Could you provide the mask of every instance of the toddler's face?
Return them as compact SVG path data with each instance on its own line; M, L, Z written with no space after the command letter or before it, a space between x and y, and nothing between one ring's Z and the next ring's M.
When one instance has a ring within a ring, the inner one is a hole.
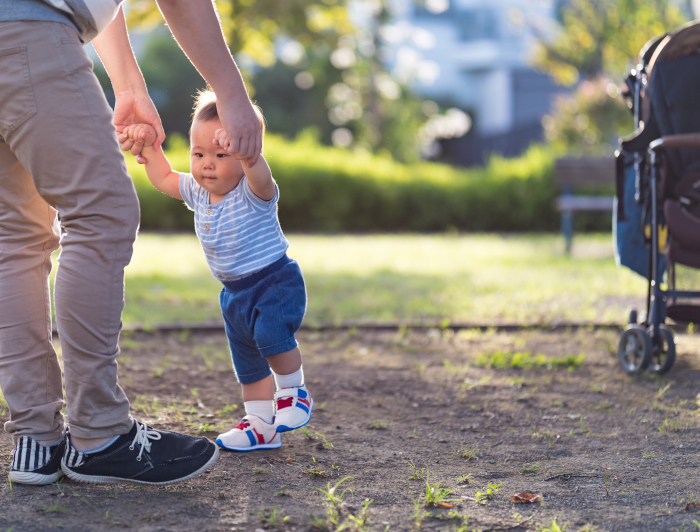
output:
M242 164L225 150L213 143L215 131L223 127L219 120L210 121L194 120L191 132L191 172L195 180L206 190L216 196L223 196L236 187L244 174Z

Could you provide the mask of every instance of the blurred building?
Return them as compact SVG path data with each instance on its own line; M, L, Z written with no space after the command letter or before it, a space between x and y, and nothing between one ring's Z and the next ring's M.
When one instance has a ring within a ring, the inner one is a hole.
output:
M388 60L397 78L411 81L415 90L424 97L436 101L442 107L456 107L468 113L472 120L471 131L460 138L440 141L442 156L452 162L467 166L483 163L491 153L497 152L506 156L514 156L523 152L531 142L544 139L541 118L548 112L554 95L563 91L551 78L531 67L530 62L537 35L551 35L555 13L555 3L551 0L426 0L422 3L411 0L395 0L392 4L393 22L382 30L383 40L389 44Z

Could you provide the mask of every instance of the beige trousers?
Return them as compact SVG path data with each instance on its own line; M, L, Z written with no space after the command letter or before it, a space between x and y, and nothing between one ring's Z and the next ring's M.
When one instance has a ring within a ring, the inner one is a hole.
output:
M124 268L130 261L139 221L139 205L132 181L128 175L112 123L113 116L75 30L58 22L0 22L0 386L9 407L10 419L4 427L16 440L25 434L43 440L57 439L65 432L61 367L51 341L51 306L49 284L52 251L62 246L55 284L55 310L62 351L68 423L72 434L85 438L101 438L127 433L133 424L127 398L117 383L118 340L124 301Z

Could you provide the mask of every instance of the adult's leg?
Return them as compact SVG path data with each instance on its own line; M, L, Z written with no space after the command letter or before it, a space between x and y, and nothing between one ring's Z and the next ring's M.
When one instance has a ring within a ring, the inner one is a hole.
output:
M44 444L49 444L60 438L64 430L64 420L60 412L64 405L60 366L52 344L50 291L48 275L51 270L51 252L58 248L59 234L56 211L39 196L30 177L4 141L0 138L0 388L3 392L10 411L10 420L5 425L6 431L12 434L15 440L27 435ZM9 80L3 75L0 79L0 95ZM2 99L0 96L0 118L2 115ZM4 60L0 56L0 70Z
M92 66L75 31L62 24L43 22L20 22L0 26L0 47L23 47L36 113L13 128L0 129L10 149L32 177L37 190L43 199L58 210L63 231L55 291L57 321L64 364L68 418L72 434L79 438L105 438L128 433L133 424L125 394L117 383L118 342L124 298L124 268L130 261L139 218L138 201L112 126L112 112L92 71Z

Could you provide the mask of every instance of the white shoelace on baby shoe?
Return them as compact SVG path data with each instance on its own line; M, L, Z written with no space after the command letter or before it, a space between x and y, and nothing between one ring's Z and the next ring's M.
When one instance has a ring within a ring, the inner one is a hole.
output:
M140 451L136 459L137 461L141 461L144 449L149 453L151 449L151 440L161 440L161 435L155 430L151 430L143 423L136 422L137 424L137 433L129 448L130 450L134 450L135 445L141 444Z

